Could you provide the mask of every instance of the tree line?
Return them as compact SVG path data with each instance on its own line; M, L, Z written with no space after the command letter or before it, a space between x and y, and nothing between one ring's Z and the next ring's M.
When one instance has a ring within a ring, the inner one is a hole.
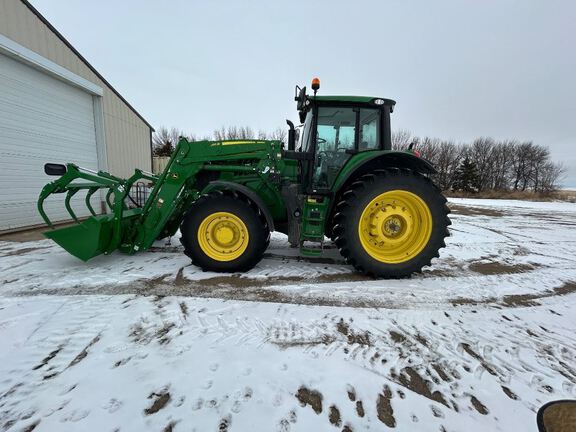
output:
M471 192L502 191L527 191L546 194L557 189L565 171L563 164L553 162L548 148L530 141L508 140L497 140L487 137L478 138L469 143L456 143L452 141L428 137L414 137L409 131L401 130L392 134L392 145L394 149L405 150L411 145L435 166L438 172L434 177L438 186L443 190Z
M392 147L396 150L406 150L411 146L434 165L438 172L433 176L436 183L443 191L462 191L471 193L491 191L505 192L512 191L531 192L547 194L557 189L565 171L563 164L553 162L548 148L530 141L508 140L497 140L487 137L478 138L469 143L461 143L429 137L416 137L406 130L392 132ZM212 135L200 136L193 134L187 134L176 128L160 127L153 135L154 156L170 156L182 135L192 142L204 140L263 139L286 141L287 131L283 126L269 132L261 130L256 132L248 126L224 126L213 131Z
M189 142L193 142L207 140L214 140L218 141L223 140L246 139L278 140L284 142L286 141L287 131L285 128L279 127L270 132L262 130L256 132L249 126L224 126L213 131L212 135L208 135L200 136L195 134L189 133L188 134L177 128L160 127L154 133L152 138L153 150L155 156L170 156L174 150L180 138L185 137Z

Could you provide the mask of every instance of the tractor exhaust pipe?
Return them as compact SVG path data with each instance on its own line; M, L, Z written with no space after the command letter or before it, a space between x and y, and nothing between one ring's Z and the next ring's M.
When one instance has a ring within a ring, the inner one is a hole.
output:
M289 127L288 136L288 150L290 151L294 151L296 142L295 130L293 122L289 120L286 120L286 124L287 123Z

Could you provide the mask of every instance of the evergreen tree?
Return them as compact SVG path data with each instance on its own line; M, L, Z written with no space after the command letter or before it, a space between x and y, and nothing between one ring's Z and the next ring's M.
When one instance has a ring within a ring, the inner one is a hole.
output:
M476 164L467 157L465 157L456 171L455 176L453 190L471 193L479 192L480 178Z
M170 141L166 141L161 145L157 147L154 148L154 154L155 156L164 157L170 157L175 149L174 145Z

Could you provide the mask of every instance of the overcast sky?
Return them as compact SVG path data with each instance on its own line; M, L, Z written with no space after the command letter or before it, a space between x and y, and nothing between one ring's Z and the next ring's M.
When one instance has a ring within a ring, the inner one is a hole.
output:
M565 184L576 187L576 0L474 0L284 1L101 0L97 2L70 0L31 0L35 6L154 127L173 126L202 136L221 126L234 124L269 130L284 124L284 118L297 119L293 98L294 84L308 84L313 76L321 78L321 94L352 94L387 97L397 100L392 129L408 129L415 134L465 141L481 136L530 140L550 147L555 160L564 162L569 169Z

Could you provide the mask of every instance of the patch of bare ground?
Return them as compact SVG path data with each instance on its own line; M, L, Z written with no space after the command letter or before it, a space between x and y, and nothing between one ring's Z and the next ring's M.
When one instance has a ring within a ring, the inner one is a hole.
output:
M518 396L509 388L505 386L501 386L501 387L503 391L510 399L514 400L518 400Z
M370 340L371 335L368 331L360 333L356 333L353 329L351 329L347 323L345 323L343 319L340 319L336 326L337 331L343 335L347 337L348 344L357 344L365 346L372 346L371 339Z
M212 289L221 287L240 288L259 288L274 285L290 285L300 282L312 283L355 282L359 281L374 280L374 278L360 274L349 272L351 273L340 274L320 275L312 278L297 276L278 276L268 277L264 279L246 277L236 274L228 276L220 276L204 279L200 281L201 285L208 289ZM189 286L196 281L190 281L181 275L176 277L175 282L175 286Z
M487 415L489 412L486 406L481 402L474 396L471 396L470 400L473 406L480 414Z
M423 378L414 368L408 366L403 369L398 376L393 370L391 373L392 378L396 383L433 401L438 402L448 407L450 407L443 394L439 391L432 391L432 382Z
M185 319L187 319L188 315L188 307L186 303L186 302L181 301L183 302L179 302L179 306L181 311L184 318Z
M490 297L481 299L459 298L450 300L451 304L456 306L461 305L473 305L471 306L493 304L512 308L536 306L541 305L538 301L549 297L560 296L576 293L576 281L570 281L563 284L564 285L543 292L532 294L525 294L505 295L500 300L494 297ZM508 321L510 321L509 317L503 316Z
M450 300L450 303L455 306L474 306L490 304L496 304L499 300L495 297L489 297L480 299L462 298L458 298Z
M337 259L329 257L304 257L296 255L297 256L289 256L271 253L265 253L262 258L268 259L287 260L299 262L307 262L315 264L322 264L341 265L345 264L345 259ZM324 249L333 249L334 247L325 246Z
M305 339L297 340L299 339L285 340L280 340L274 339L270 342L283 349L297 347L302 347L324 345L328 346L336 341L336 338L327 334L325 334L319 337L310 339Z
M305 407L306 405L310 405L316 414L322 413L322 405L323 397L321 393L315 390L311 390L304 386L301 386L296 394L296 397L299 401L302 407Z
M491 208L477 207L456 204L452 203L448 203L451 213L469 216L483 216L498 217L505 216L507 213L501 210Z
M218 432L228 432L229 428L231 424L231 416L227 416L227 417L221 419L218 428Z
M77 356L72 360L68 366L68 368L73 366L77 364L85 358L88 354L88 352L89 348L96 344L100 339L102 334L98 334L93 338Z
M336 406L332 404L329 408L329 420L331 424L338 427L341 426L341 416L340 412Z
M522 273L530 271L536 269L538 266L534 264L510 264L502 262L491 261L489 262L474 262L469 265L470 270L483 275L494 275L509 274Z
M504 297L502 301L506 306L515 307L523 307L534 306L540 304L536 301L550 297L568 295L576 292L576 282L572 281L565 283L561 286L545 292L537 294L509 295Z
M365 416L365 412L362 401L356 401L356 412L358 416L362 418Z
M392 330L388 332L389 333L393 341L398 344L406 341L406 337L402 334Z
M46 246L44 247L32 247L17 249L12 251L6 252L2 252L2 254L1 255L6 257L11 256L19 256L24 255L28 253L40 250L47 249L51 248L51 246Z
M372 278L358 274L348 273L333 275L322 275L315 278L297 277L273 277L262 279L251 278L238 275L221 276L199 280L189 280L179 275L172 281L166 275L151 279L144 279L121 285L106 285L98 287L90 287L76 286L68 288L48 289L36 289L32 292L23 293L19 292L9 293L14 296L47 295L91 295L95 294L110 295L123 295L130 294L148 296L179 296L279 303L292 304L366 308L382 307L387 308L392 306L388 300L364 299L354 299L334 297L323 297L309 296L289 293L267 288L267 286L287 285L304 283L313 284L372 280Z
M436 363L434 363L431 365L438 375L443 381L448 382L453 381L450 377L446 372L442 366Z
M175 425L176 427L177 422L175 421L171 421L166 425L162 431L163 432L173 432Z
M33 370L37 370L45 366L63 349L64 345L60 345L59 347L48 354L39 364L34 367L33 366Z
M486 360L472 349L470 345L466 343L461 343L460 345L465 352L480 363L491 375L496 376L497 376L497 372L495 370L492 366L488 364Z
M132 341L136 343L140 343L145 344L149 343L149 339L148 335L146 331L140 322L139 322L132 325L130 331L129 335Z
M156 413L165 407L171 399L171 395L166 389L158 393L154 392L149 395L147 399L154 399L152 405L144 410L145 415L151 415Z
M377 404L376 406L378 419L388 427L393 428L396 426L396 420L394 416L394 412L390 401L392 397L392 392L389 387L385 385L382 393L378 395Z
M572 382L576 382L576 369L575 369L564 362L562 361L558 361L559 365L564 369L560 369L559 371L561 374Z
M114 363L113 368L116 368L124 365L128 363L132 358L132 356L129 356L125 358L119 360Z
M355 388L349 385L347 389L347 394L350 401L354 402L356 399L356 393Z
M40 420L36 420L36 421L24 428L21 432L30 432L34 431L39 424L40 424Z
M162 345L167 344L170 340L169 336L168 338L168 334L175 326L175 324L171 322L166 322L157 330L155 336L158 340L158 342Z

